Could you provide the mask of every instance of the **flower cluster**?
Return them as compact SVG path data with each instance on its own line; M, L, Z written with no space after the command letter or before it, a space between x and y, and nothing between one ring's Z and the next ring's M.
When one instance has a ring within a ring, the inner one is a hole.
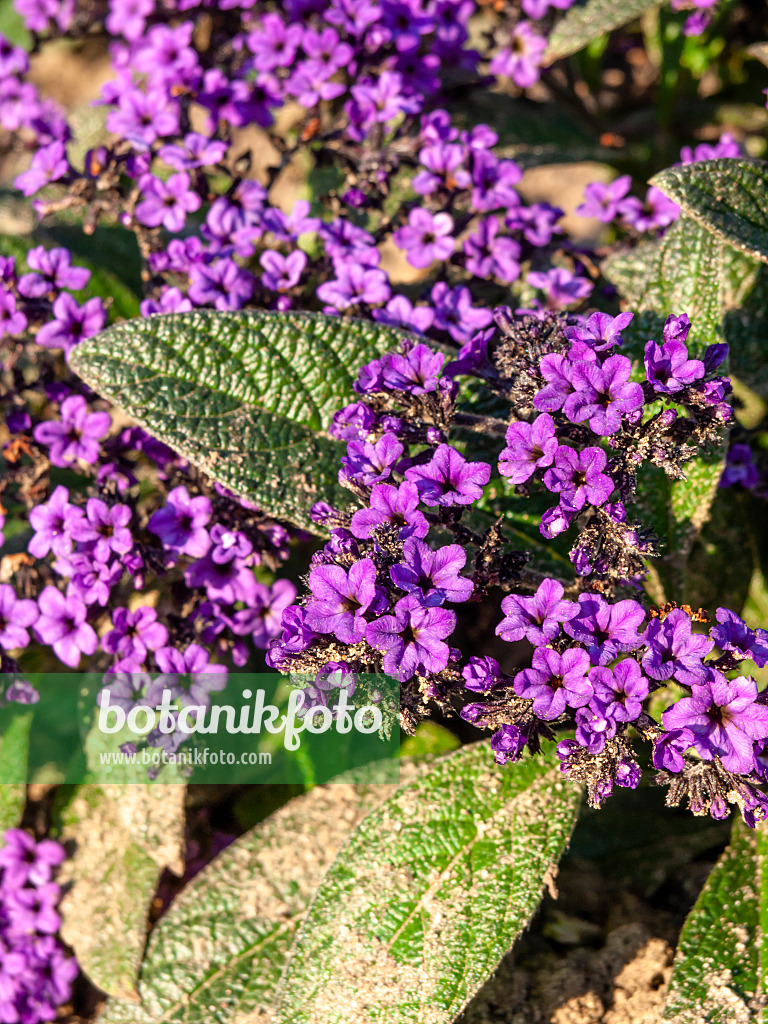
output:
M0 1019L11 1022L19 1021L29 1024L53 1020L59 1006L70 998L74 979L78 972L76 961L65 953L56 937L61 920L56 911L61 889L51 878L66 855L60 843L47 839L37 842L26 832L19 829L10 829L5 832L4 844L0 852Z
M717 440L732 411L725 401L730 382L713 374L726 355L726 345L713 345L695 359L686 345L690 324L686 315L668 317L660 340L646 342L643 381L633 380L631 359L616 352L633 316L594 313L587 319L517 318L498 310L499 331L482 331L464 345L454 361L418 340L404 337L399 350L361 367L355 387L360 399L336 413L329 430L348 445L338 477L363 507L314 506L313 519L328 529L331 537L313 559L306 597L283 613L282 636L269 647L268 662L295 675L317 674L308 694L319 701L329 673L382 673L400 680L402 722L409 729L431 701L447 710L461 689L483 695L461 709L463 719L494 731L491 744L500 765L540 749L542 739L553 738L552 724L573 720L576 737L557 746L564 772L586 782L591 802L599 807L615 785L636 788L642 773L632 744L635 734L651 743L659 780L671 782L670 802L687 797L693 812L723 816L734 802L752 826L766 815L768 800L761 792L763 748L768 749L768 708L750 678L730 678L742 660L768 664L768 631L751 631L735 613L720 607L709 637L693 629L703 618L676 606L648 610L635 598L610 601L610 595L640 581L656 544L650 532L628 519L639 469L648 462L676 478L693 454ZM534 571L528 553L509 550L487 494L493 465L468 453L496 448L499 475L528 499L537 490L558 495L558 505L543 510L539 530L548 541L574 526L579 532L570 554L578 578L569 586ZM529 666L508 674L492 656L464 655L450 643L458 625L455 607L487 596L496 585L513 592L502 601L497 635L520 648ZM505 420L468 412L461 393L473 379L508 404ZM672 682L687 693L655 720L647 708L649 697ZM471 509L490 521L481 534L465 518ZM705 661L717 644L720 654Z

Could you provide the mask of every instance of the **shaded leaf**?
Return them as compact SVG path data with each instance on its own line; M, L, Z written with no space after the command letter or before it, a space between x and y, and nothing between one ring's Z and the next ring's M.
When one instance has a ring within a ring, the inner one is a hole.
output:
M739 251L768 262L768 163L746 158L721 158L668 168L651 179L651 183L680 205L689 216Z
M3 842L3 835L5 831L18 825L23 814L26 798L27 765L29 749L29 740L33 714L32 709L23 709L18 705L9 705L0 715L0 846Z
M230 1024L268 1020L273 994L300 921L313 894L344 840L370 807L393 791L393 786L362 787L335 784L314 789L288 803L226 849L187 885L152 931L138 986L142 1005L112 1000L100 1020L101 1024L158 1024L172 1021L187 1024Z
M452 1021L491 973L533 915L570 835L579 801L578 791L558 770L553 752L501 769L494 765L488 741L464 748L419 770L415 780L369 814L352 836L326 876L304 922L278 992L275 1024L337 1023L374 1021L378 1024L437 1024Z
M161 873L166 867L178 875L183 871L184 785L110 785L80 785L61 816L61 841L67 845L70 855L64 863L57 879L65 891L60 905L62 938L72 947L82 970L96 986L111 995L135 999L138 972L145 946L149 911Z
M660 6L661 0L627 0L623 3L618 3L614 0L586 0L585 3L575 5L561 18L557 22L549 35L549 44L544 56L545 65L575 53L603 34L617 29L639 17L647 11Z
M346 448L323 433L334 412L353 398L352 385L361 364L396 347L404 334L371 322L305 313L216 313L200 310L189 313L156 316L124 323L80 343L70 356L70 366L95 390L126 411L150 432L225 486L258 504L266 512L317 533L308 512L318 499L346 507L351 493L338 484L339 461Z
M618 288L627 307L637 313L625 333L627 355L642 360L644 346L649 338L660 339L664 322L669 314L687 313L692 321L687 343L692 355L699 356L707 346L724 339L723 242L687 217L679 217L662 239L644 243L625 254L614 255L603 263L603 273ZM716 451L698 456L685 465L686 480L670 481L655 467L645 467L640 475L638 506L652 511L651 525L665 543L667 553L682 567L696 535L709 516L709 508L716 492L724 463L724 445Z
M764 826L750 831L739 819L734 825L731 843L714 868L682 930L666 1000L663 1019L678 1024L733 1024L737 1021L764 1021L768 988L766 981L766 925L768 921L768 836Z

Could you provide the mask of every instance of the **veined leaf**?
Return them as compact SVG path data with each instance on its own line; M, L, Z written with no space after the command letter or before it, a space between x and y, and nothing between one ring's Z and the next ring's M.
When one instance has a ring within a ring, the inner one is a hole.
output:
M726 248L720 239L687 217L680 217L660 240L644 243L626 254L617 254L605 261L602 272L619 289L627 307L637 314L625 334L627 354L642 360L644 346L648 339L660 339L664 322L668 315L687 313L692 324L687 343L692 355L699 356L707 346L724 339L724 255ZM654 511L652 526L666 544L666 551L681 570L696 535L707 518L724 465L724 446L717 451L696 457L685 465L686 480L672 482L652 466L641 474L638 504Z
M768 994L766 979L766 956L768 949L768 836L764 825L750 831L739 819L734 825L731 844L716 864L682 930L666 1001L663 1019L674 1024L733 1024L738 1021L764 1024Z
M361 364L397 347L403 333L371 322L305 313L216 313L199 310L189 313L154 316L118 325L80 343L70 356L70 365L92 388L118 405L155 436L236 493L257 503L265 512L317 532L308 514L313 503L321 499L345 507L351 494L338 484L338 468L346 447L323 433L334 411L353 399L352 385Z
M689 216L737 250L768 263L768 162L744 158L721 158L668 168L654 177L650 182L680 205Z
M624 3L618 3L614 0L586 0L586 3L574 5L555 25L549 36L549 44L543 61L547 66L557 60L575 53L603 34L617 29L639 17L648 10L660 6L662 0L628 0Z
M304 922L278 992L275 1024L336 1024L371 1021L380 1024L442 1024L452 1021L492 972L530 920L571 834L579 801L579 791L558 772L553 752L501 769L494 765L488 742L474 744L420 769L415 780L371 812L350 838L326 876Z
M63 864L58 879L65 892L59 909L62 917L61 935L73 949L81 967L93 983L108 994L130 999L136 999L136 981L146 940L149 911L161 873L167 867L179 875L183 869L184 785L147 784L143 785L82 785L76 789L72 800L62 814L61 842L73 844L73 853Z
M338 784L321 786L289 802L226 849L187 885L152 931L138 986L142 1004L110 1000L99 1024L160 1024L167 1021L188 1024L231 1024L269 1020L273 995L298 925L317 886L350 831L377 801L392 793L394 786L355 786Z
M26 799L26 782L29 747L29 738L33 715L32 710L23 708L18 705L12 705L2 712L2 732L0 736L0 845L2 845L4 832L8 829L17 826L21 819Z

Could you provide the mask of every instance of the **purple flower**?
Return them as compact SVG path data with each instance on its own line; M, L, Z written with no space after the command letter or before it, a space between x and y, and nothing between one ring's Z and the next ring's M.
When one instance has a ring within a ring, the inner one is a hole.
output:
M14 184L27 197L31 196L48 184L61 179L69 172L69 166L64 143L60 141L53 141L48 145L41 148L34 154L30 168L16 177Z
M586 675L590 666L589 657L585 651L575 648L568 649L561 655L549 648L540 647L534 651L531 668L521 671L515 676L514 691L518 696L533 700L532 710L537 717L547 720L557 719L565 710L566 706L578 708L587 704L593 695L593 688Z
M546 39L537 33L528 21L519 21L510 35L510 46L499 51L490 63L490 70L492 74L508 77L520 88L527 88L535 84L540 76L540 68L547 45Z
M591 702L589 706L580 708L575 715L575 735L576 741L593 755L597 755L604 749L607 739L613 738L617 731L617 720L598 706L596 702Z
M604 223L610 223L619 213L621 201L627 195L632 183L631 175L622 175L609 184L594 182L587 185L584 191L585 200L576 210L577 214L584 217L594 217Z
M680 208L677 204L658 189L652 186L647 190L645 204L635 197L629 196L619 204L619 213L627 225L631 226L642 232L663 228L668 226L676 220L680 212Z
M693 633L690 617L681 609L675 609L663 619L653 618L642 637L648 649L642 660L644 671L653 679L661 681L674 678L686 685L703 682L707 671L701 660L714 648L714 642L703 635Z
M187 555L198 558L206 554L210 546L210 539L206 527L210 519L212 508L210 500L202 495L191 498L185 486L179 486L169 492L167 504L151 516L148 525L149 531L159 536L165 546Z
M635 650L642 642L637 630L645 618L645 611L637 601L623 600L611 605L599 594L582 593L578 599L579 605L577 613L564 624L564 631L576 640L586 645L593 664L605 665L616 657L619 652Z
M422 195L430 195L441 187L449 191L468 187L471 182L470 174L463 166L467 153L466 148L459 144L437 142L422 149L419 155L419 161L423 168L414 178L412 184L415 191Z
M165 89L159 88L146 92L131 86L118 95L118 109L111 111L107 119L107 130L126 139L138 150L147 149L161 138L177 136L179 127L178 104L170 102Z
M342 468L339 472L339 480L343 485L349 480L367 486L380 482L390 476L395 465L403 454L404 447L393 433L386 433L375 443L352 440L348 442L347 453L341 460Z
M420 539L412 538L404 541L403 550L404 563L394 565L390 571L392 581L396 587L405 592L414 594L420 602L427 606L441 605L446 601L457 603L467 601L474 590L472 581L460 575L460 571L466 563L467 553L457 544L447 545L435 551Z
M507 446L499 455L499 472L508 478L512 484L522 484L535 474L537 469L551 466L559 446L557 441L554 420L548 413L543 413L531 424L521 421L511 423L506 433Z
M285 257L276 251L264 251L260 257L260 263L264 270L261 280L265 287L271 290L281 292L286 291L298 284L302 273L307 263L307 255L299 249Z
M505 616L496 629L496 635L509 642L516 642L526 638L537 647L549 644L560 632L559 624L573 617L578 612L578 607L574 602L563 600L564 589L561 583L552 579L544 579L540 585L535 595L528 597L516 594L510 595L502 601L501 608Z
M368 624L364 637L370 646L384 653L382 666L385 673L403 682L418 674L438 673L447 667L450 654L449 646L443 641L453 632L456 622L456 614L441 607L424 607L415 596L409 595L397 602L391 615L386 615Z
M519 196L514 187L522 179L522 170L513 160L498 160L494 154L487 151L480 151L475 153L472 164L472 182L471 205L479 212L489 212L500 208L506 210L519 204Z
M132 514L129 506L120 504L109 506L101 499L89 498L86 504L85 515L76 521L72 529L72 536L76 541L86 544L97 560L106 562L112 553L123 555L131 551L133 547L133 537L128 526Z
M330 435L340 440L365 440L371 432L377 421L377 417L373 410L364 403L356 402L348 405L335 413L331 424L327 430Z
M85 268L72 266L70 252L63 248L55 248L48 250L41 246L30 249L26 257L27 263L33 272L23 275L19 280L19 293L28 298L40 298L52 291L57 291L66 288L77 291L85 287L90 279L91 271Z
M171 175L166 182L150 174L143 177L140 182L143 197L136 207L135 216L140 223L153 228L162 226L171 232L178 232L183 229L187 214L198 210L201 205L201 198L190 186L189 176L185 171Z
M589 280L581 277L561 267L553 267L544 272L533 272L528 274L527 279L529 284L546 292L548 305L552 308L561 308L586 298L592 292L593 286Z
M491 217L480 221L475 232L471 234L465 239L463 247L466 257L466 267L469 272L480 278L497 278L506 283L513 283L520 276L520 264L521 248L519 243L511 238L498 236L499 224L497 217Z
M11 929L26 932L39 932L52 935L58 931L61 924L61 920L55 909L60 897L60 890L57 884L50 882L34 888L23 888L15 893L13 902L9 904L8 909L11 922Z
M688 358L689 353L686 345L681 341L672 340L666 341L660 346L650 339L645 346L645 367L648 380L657 394L672 394L680 391L705 375L705 367L702 361Z
M202 167L213 166L222 162L227 152L227 146L225 142L208 138L192 131L186 135L182 144L167 145L160 148L158 157L169 166L179 171L196 169Z
M277 68L286 69L292 65L298 48L302 41L304 33L301 24L291 24L286 26L279 14L265 14L260 20L258 27L247 36L247 45L254 57L254 67L264 71L270 71Z
M166 676L189 675L188 692L181 691L182 702L206 706L210 703L209 693L221 691L226 687L228 672L225 666L210 663L209 654L201 645L192 643L183 652L168 646L161 648L155 652L155 662L162 675L155 678L148 691L147 697L152 703L155 694L159 702L163 689L167 687L173 690L179 683L175 680L168 680Z
M376 268L370 268L354 263L336 268L337 278L320 285L317 290L317 295L320 300L338 310L343 311L356 304L364 303L373 305L386 302L390 295L390 287L385 272Z
M79 395L71 395L62 402L60 412L62 418L58 421L46 421L37 425L34 430L34 438L38 443L49 447L49 458L54 465L62 467L70 466L79 459L90 464L97 462L100 451L100 442L108 434L112 421L108 412L97 412L89 413L86 399Z
M115 655L122 660L129 659L140 665L146 661L148 650L156 650L166 645L168 641L168 631L164 625L157 621L157 613L153 608L141 607L133 611L125 608L119 608L114 611L112 617L112 628L103 638L102 645L105 652Z
M674 729L653 740L653 765L660 770L665 770L677 773L683 769L685 762L682 754L693 745L694 735L689 729Z
M296 597L296 588L289 580L279 579L270 588L263 584L256 584L255 601L253 606L237 612L232 616L232 630L237 635L250 634L254 643L258 648L267 649L274 638L280 636L284 611L291 606Z
M454 227L452 219L448 213L432 214L421 207L410 210L407 224L397 229L392 236L395 243L399 248L406 250L408 262L414 267L427 268L434 260L448 260L454 251L455 243L452 233Z
M26 647L29 642L29 634L26 628L34 625L38 617L38 607L35 601L28 599L19 599L14 588L9 583L0 584L0 646L5 650L9 650Z
M590 429L598 435L607 436L616 433L621 427L624 416L634 413L642 408L644 400L642 385L629 381L632 367L630 359L620 355L610 356L601 366L595 362L581 361L574 365L572 377L574 392L566 398L563 408L564 414L574 422L588 421Z
M481 497L483 486L488 483L491 473L490 465L480 462L470 463L452 446L442 443L435 452L430 462L424 465L410 467L405 473L405 477L416 484L422 501L430 506L468 505Z
M434 311L426 306L414 306L405 296L397 295L388 301L385 307L373 310L372 316L374 320L391 326L400 327L423 334L432 326L434 319Z
M318 633L333 634L343 643L358 644L364 637L367 624L364 616L369 609L376 611L381 602L381 595L376 586L376 567L371 558L364 558L351 566L348 572L339 565L321 565L310 572L309 585L314 599L306 606L306 623Z
M17 309L15 296L4 289L0 289L0 339L6 335L14 336L22 333L26 330L28 322L25 314Z
M37 887L45 885L51 880L53 869L62 863L65 857L65 850L58 842L48 839L43 840L38 843L25 831L16 828L6 830L4 834L4 844L0 852L0 866L3 870L3 887L18 889L26 885Z
M587 353L591 351L603 351L622 343L621 332L627 327L634 317L633 313L627 312L614 317L601 312L595 312L586 321L585 326L577 327L569 326L564 328L563 333L568 340L580 346L576 358L582 359L591 357ZM574 347L570 353L570 359L574 358Z
M471 340L476 331L488 326L492 321L491 310L473 307L472 296L468 288L463 286L452 289L444 282L438 281L431 290L431 297L435 310L435 326L448 332L454 340L462 344Z
M396 353L385 356L381 363L381 378L384 385L390 389L407 392L414 395L420 395L437 390L445 356L423 344L418 344L404 354Z
M501 681L502 675L498 662L494 658L487 656L478 657L470 656L468 665L462 669L462 675L465 681L465 688L471 691L485 693L492 689Z
M73 543L72 532L75 523L83 514L82 510L69 503L69 492L65 487L58 485L47 502L36 506L30 512L29 521L35 533L28 546L28 552L37 558L43 558L50 552L59 557L66 555L72 550Z
M95 335L106 326L107 316L101 298L91 298L80 307L71 294L64 292L55 299L52 309L54 319L44 324L37 333L35 340L42 346L48 348L63 348L66 356L80 340Z
M716 610L716 618L718 625L710 628L710 636L723 651L731 651L753 660L758 667L763 667L768 661L768 631L761 629L751 630L742 619L730 610L722 607Z
M221 311L238 310L253 296L254 280L251 274L240 267L233 259L224 258L210 264L194 263L189 270L190 283L188 297L197 305L213 304L216 309Z
M256 583L249 560L236 556L226 561L215 561L213 549L209 549L207 554L187 567L184 571L185 583L190 587L204 587L210 601L229 605L241 600L249 604L254 598Z
M86 622L87 610L85 603L73 595L65 596L53 586L45 586L38 599L40 615L33 627L39 641L52 647L54 652L61 661L71 668L77 668L82 654L91 655L97 650L98 638L92 627Z
M608 500L615 486L612 478L603 472L607 464L607 456L603 449L595 447L584 448L580 454L568 446L560 445L555 454L555 465L545 471L544 478L545 486L551 491L561 494L561 503L567 504L571 510L581 510L586 504L598 506Z
M618 722L634 721L641 714L643 701L647 698L649 691L648 682L642 674L636 661L629 658L621 661L612 669L600 665L590 670L589 677L594 689L594 700L602 712Z
M525 735L517 726L510 724L505 724L491 737L490 746L494 754L495 764L502 765L510 761L514 762L520 759L527 741Z
M692 746L704 760L711 760L718 755L725 770L741 774L748 774L754 769L754 741L768 739L768 707L756 703L758 685L750 678L738 677L730 681L714 670L708 668L702 681L691 683L692 696L680 699L662 714L665 729L688 729L693 735Z
M373 487L370 498L370 507L358 510L353 514L350 526L353 536L367 540L375 529L386 524L399 527L397 536L401 541L411 537L424 538L429 530L429 525L423 514L417 509L420 500L417 486L406 479L399 487L389 484L380 484Z

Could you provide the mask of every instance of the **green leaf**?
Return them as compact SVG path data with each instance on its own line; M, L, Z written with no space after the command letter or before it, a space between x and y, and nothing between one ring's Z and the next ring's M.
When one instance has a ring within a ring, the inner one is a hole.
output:
M650 182L680 205L689 216L737 250L768 263L768 163L746 158L722 158L669 168L652 178Z
M395 787L335 785L318 787L288 803L226 849L186 886L152 931L139 982L141 1005L112 999L99 1024L158 1024L172 1021L187 1024L232 1024L236 1020L267 1020L274 992L295 934L310 899L345 838L372 805L392 792Z
M714 868L682 930L662 1019L677 1024L731 1024L738 1021L761 1023L765 1020L765 1007L768 996L765 967L768 929L768 835L763 825L751 831L739 819L734 826L731 843Z
M141 319L121 324L80 343L70 356L70 366L92 387L137 420L145 429L236 493L257 503L266 512L317 533L308 513L313 503L321 499L343 507L350 503L350 492L338 484L338 470L345 447L322 432L335 411L353 398L352 385L361 364L397 346L404 335L397 330L364 321L306 313L219 313L199 311Z
M660 240L644 243L625 254L614 255L603 263L603 273L619 290L627 308L635 312L634 320L624 333L628 355L642 360L644 346L648 339L660 337L665 319L670 314L687 313L692 324L687 344L693 356L700 356L707 346L724 339L724 255L726 248L718 238L686 217L680 217ZM666 550L678 570L682 568L697 534L708 518L710 505L716 493L724 462L724 443L717 451L700 455L685 465L686 480L670 481L656 467L645 467L640 476L638 506L652 513L652 526L665 543Z
M11 705L0 714L1 729L0 738L0 845L2 845L4 830L18 826L23 813L26 799L26 779L29 748L29 739L33 713L31 709L20 710L18 705Z
M533 915L572 831L580 793L559 773L552 748L547 754L501 769L494 765L488 743L483 741L421 768L414 780L373 811L355 831L326 876L304 922L279 989L274 1024L373 1022L380 1024L440 1024L452 1021L492 972Z
M623 3L619 3L614 0L587 0L587 2L573 6L562 18L558 20L549 36L549 44L544 56L544 62L547 66L557 60L575 53L603 34L614 30L638 18L647 11L660 6L661 0L627 0Z
M126 785L78 786L61 819L61 842L73 845L73 853L64 863L57 880L65 892L60 906L62 939L71 946L84 973L105 993L129 999L136 998L136 981L146 941L149 910L162 872L166 867L178 875L183 871L184 785Z

